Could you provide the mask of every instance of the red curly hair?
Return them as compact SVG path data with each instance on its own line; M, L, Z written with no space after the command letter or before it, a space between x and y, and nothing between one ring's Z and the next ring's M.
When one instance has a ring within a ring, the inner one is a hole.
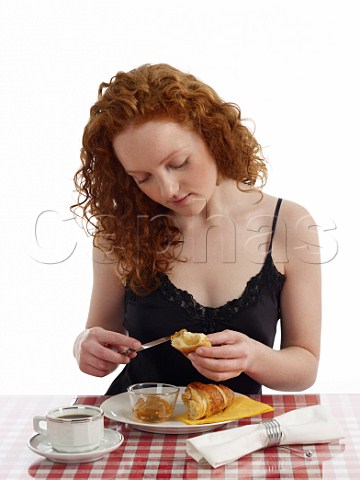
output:
M119 72L107 83L103 82L99 87L97 102L90 108L90 118L84 130L82 142L81 157L82 164L74 178L76 189L79 195L77 203L71 207L74 213L80 207L84 220L94 226L94 244L110 253L115 260L120 279L138 294L146 294L159 286L159 273L169 273L173 261L178 260L179 247L182 242L182 233L173 223L167 209L148 198L125 171L114 153L113 137L131 124L140 124L152 119L166 118L190 126L202 137L215 160L220 177L234 179L239 184L254 186L259 181L263 187L267 177L267 171L261 148L252 134L242 122L240 109L237 105L224 102L213 89L193 76L182 72L166 64L151 65L147 64L128 72Z

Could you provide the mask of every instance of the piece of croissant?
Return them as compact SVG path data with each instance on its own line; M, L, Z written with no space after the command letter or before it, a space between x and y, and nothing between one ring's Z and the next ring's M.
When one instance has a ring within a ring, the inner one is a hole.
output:
M201 346L212 346L206 335L202 333L194 333L190 332L185 329L183 329L171 335L171 345L176 349L182 352L186 356Z
M231 404L235 396L233 391L229 388L223 385L205 384L198 382L193 382L187 386L182 395L182 400L185 405L189 419L196 420L219 413Z

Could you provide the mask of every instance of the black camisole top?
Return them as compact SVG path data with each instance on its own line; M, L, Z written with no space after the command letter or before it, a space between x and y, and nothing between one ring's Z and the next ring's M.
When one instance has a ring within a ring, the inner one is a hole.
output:
M164 273L161 277L161 283L158 289L145 296L139 296L127 287L125 294L125 314L124 325L131 336L145 343L164 336L168 336L184 328L190 331L208 334L228 329L238 331L268 346L273 347L278 321L281 315L280 308L280 294L286 277L278 271L272 259L272 245L281 199L278 199L273 217L272 232L269 248L260 272L249 280L245 289L241 296L219 307L203 307L188 292L178 289ZM129 385L140 382L163 382L183 386L195 381L206 383L215 383L200 374L186 357L167 342L141 352L122 370L109 387L107 394L111 395L125 392ZM236 392L247 394L261 394L261 385L244 373L236 377L222 382Z

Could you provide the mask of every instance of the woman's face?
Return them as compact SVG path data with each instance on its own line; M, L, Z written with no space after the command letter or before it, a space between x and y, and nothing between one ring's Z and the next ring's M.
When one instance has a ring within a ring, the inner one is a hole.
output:
M214 160L201 136L185 126L170 120L152 120L138 126L131 126L114 137L113 144L116 155L126 171L132 177L139 187L148 197L179 215L186 216L196 215L203 211L207 203L211 198L216 187L217 175L217 168Z

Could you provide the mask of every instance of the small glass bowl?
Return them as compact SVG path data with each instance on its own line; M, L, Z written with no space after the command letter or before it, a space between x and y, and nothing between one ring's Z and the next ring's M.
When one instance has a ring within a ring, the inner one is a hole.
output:
M180 389L176 386L169 384L148 382L146 383L142 383L134 384L128 387L128 392L131 406L134 414L137 419L145 423L158 423L166 421L170 419L174 411L175 406Z

